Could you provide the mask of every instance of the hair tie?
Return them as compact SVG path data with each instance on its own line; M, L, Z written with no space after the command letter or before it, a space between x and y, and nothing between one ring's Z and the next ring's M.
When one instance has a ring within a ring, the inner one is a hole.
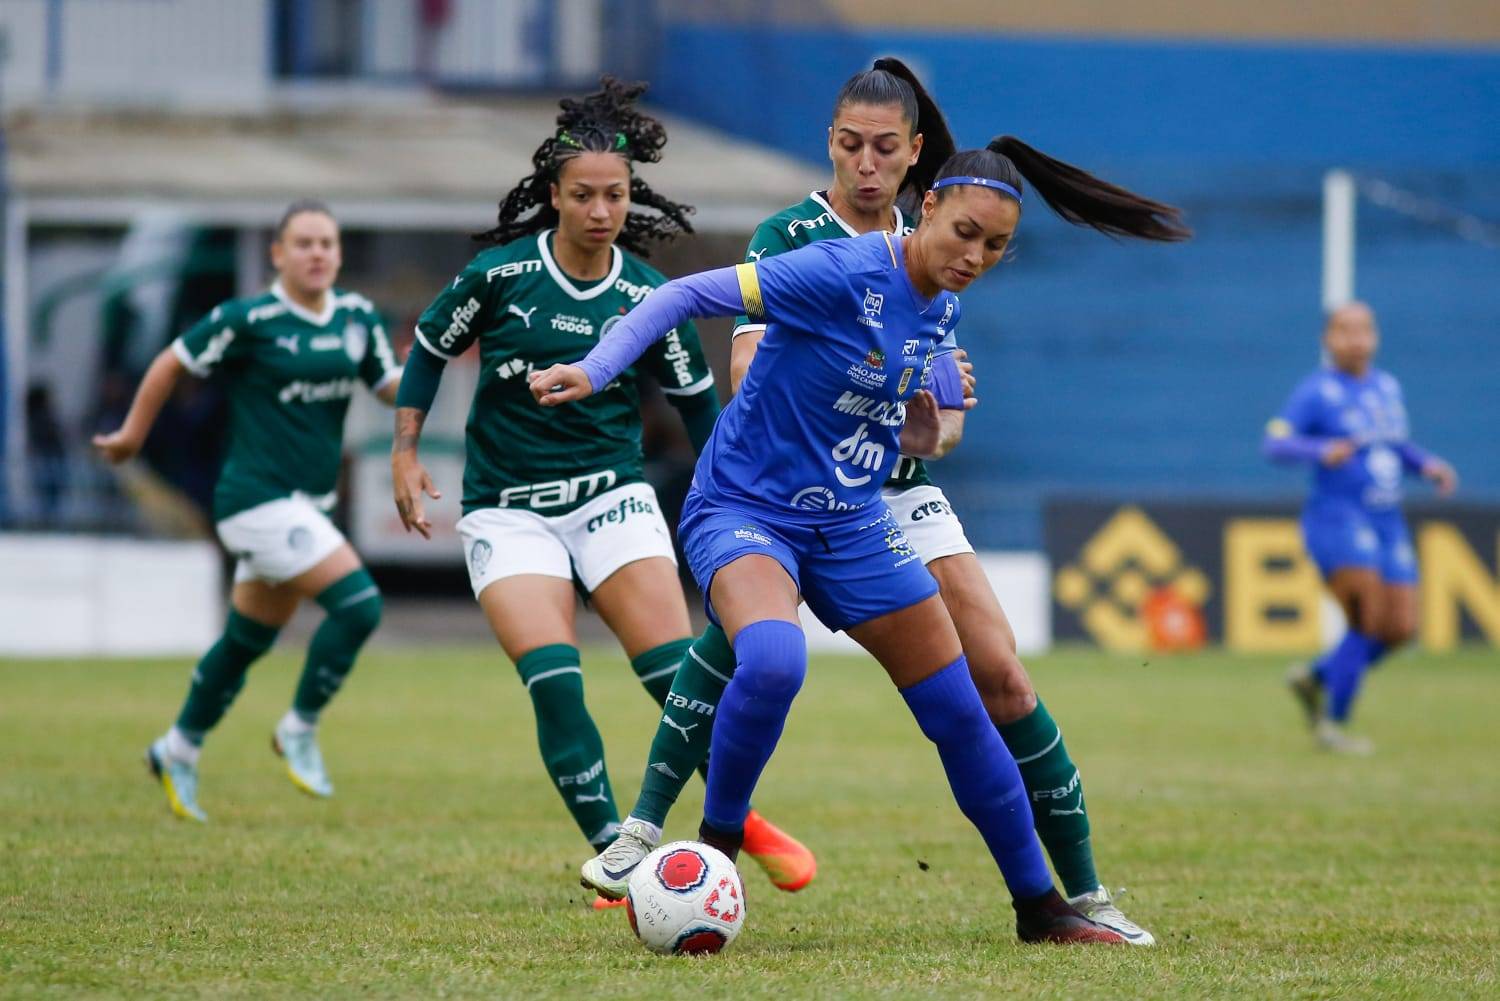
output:
M1004 193L1015 199L1019 204L1023 201L1021 193L1017 188L1004 182L989 178L974 176L952 176L938 180L933 184L931 190L935 191L942 188L955 185L972 185L984 187Z

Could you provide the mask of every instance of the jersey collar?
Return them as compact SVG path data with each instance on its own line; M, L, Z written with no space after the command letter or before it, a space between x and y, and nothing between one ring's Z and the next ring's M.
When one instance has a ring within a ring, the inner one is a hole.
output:
M285 290L281 282L277 280L272 284L270 291L292 314L315 326L326 326L332 321L337 305L337 297L331 289L325 293L324 310L319 314L315 314L292 300Z
M810 198L825 210L837 225L841 227L848 236L855 237L862 235L836 212L821 191L810 192ZM895 232L897 236L902 235L906 228L903 214L898 206L892 205L895 218Z
M618 246L611 245L612 261L608 274L590 289L580 291L556 263L549 246L549 238L555 230L545 230L538 235L538 246L542 262L548 273L559 287L574 300L584 301L595 298L614 286L623 268L623 255Z

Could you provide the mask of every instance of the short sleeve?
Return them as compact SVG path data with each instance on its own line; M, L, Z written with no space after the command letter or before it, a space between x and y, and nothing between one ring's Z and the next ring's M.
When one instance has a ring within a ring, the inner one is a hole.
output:
M230 301L217 306L206 316L172 343L171 349L187 370L197 377L206 378L225 365L231 365L248 355L250 348L243 309L237 303Z
M449 359L458 357L477 339L483 315L488 315L488 305L492 287L485 269L476 259L454 278L423 312L416 326L417 343L440 358Z
M848 280L838 255L839 245L846 242L829 240L808 245L762 261L737 265L736 271L748 319L754 323L773 319L799 329L815 333L831 315L831 308L847 299Z
M367 348L359 365L359 377L373 392L378 392L401 374L401 367L396 361L386 326L378 312L372 309L363 315L368 338Z
M745 263L753 264L767 258L776 256L794 248L784 228L772 218L761 223L752 236L745 253ZM753 321L743 314L736 317L733 332L734 336L738 336L742 333L764 330L765 325L764 321Z
M714 380L705 357L695 324L689 321L673 329L662 339L649 348L643 360L646 368L668 396L687 396L714 389Z

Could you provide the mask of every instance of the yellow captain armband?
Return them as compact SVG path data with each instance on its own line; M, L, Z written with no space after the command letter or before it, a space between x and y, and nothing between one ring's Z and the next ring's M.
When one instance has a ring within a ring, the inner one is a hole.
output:
M743 263L736 266L736 273L747 317L757 320L765 320L765 311L755 263Z
M1290 422L1283 418L1278 417L1269 421L1266 426L1266 434L1271 437L1276 438L1285 438L1293 435L1294 429Z

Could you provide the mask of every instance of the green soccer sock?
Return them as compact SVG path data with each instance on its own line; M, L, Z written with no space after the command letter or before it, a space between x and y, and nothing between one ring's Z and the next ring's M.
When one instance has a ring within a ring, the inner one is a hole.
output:
M379 624L383 606L380 591L366 569L361 567L331 585L318 595L316 600L329 614L311 638L304 667L293 701L293 710L304 723L314 724L332 697L339 691L351 670L361 647Z
M1069 756L1059 728L1039 699L1035 710L1020 720L996 727L1017 763L1033 809L1035 828L1069 897L1095 891L1100 886L1091 849L1090 829L1079 772Z
M516 666L533 704L543 765L584 837L598 850L612 840L620 823L605 764L602 739L585 705L579 651L571 645L557 644L538 648L522 656Z
M631 660L631 665L642 685L659 706L664 705L679 667L692 644L692 640L685 638L658 646Z
M661 827L690 775L696 769L705 772L712 731L713 714L735 668L735 656L727 637L720 628L711 624L692 645L677 671L669 693L664 697L663 715L652 743L640 794L630 816Z
M200 744L205 734L219 722L244 685L248 667L273 646L280 629L250 619L231 608L222 637L202 656L194 671L189 691L176 723L177 728L192 744Z

